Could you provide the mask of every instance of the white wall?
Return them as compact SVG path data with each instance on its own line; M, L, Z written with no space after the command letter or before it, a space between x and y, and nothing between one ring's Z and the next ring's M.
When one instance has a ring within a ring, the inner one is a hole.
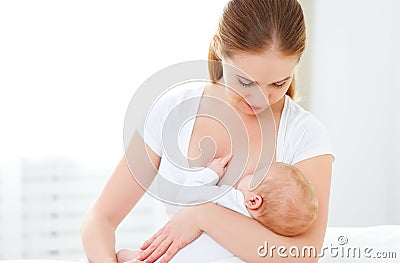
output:
M0 155L25 155L69 154L89 159L108 161L115 164L122 153L122 135L124 115L129 102L137 87L154 73L171 64L194 59L206 59L208 46L225 0L201 1L80 1L74 0L66 2L42 0L38 1L0 1L0 118L2 125L0 140ZM115 155L111 161L108 153Z
M312 102L311 109L331 130L335 147L336 157L331 196L329 225L338 226L358 226L380 224L400 223L400 209L398 205L400 183L399 156L400 140L399 142L400 110L398 101L400 87L399 83L400 69L398 62L398 43L394 45L394 40L399 38L400 28L398 17L400 9L398 1L394 0L375 1L371 0L328 0L324 1L315 1L314 33L313 40Z
M28 240L23 236L26 229L36 229L42 226L50 231L42 221L22 220L22 209L33 203L35 212L43 214L52 212L57 203L49 198L45 202L41 200L59 189L54 186L43 187L43 177L46 181L53 175L65 174L68 169L67 179L75 180L76 185L85 185L89 188L64 187L68 190L79 192L87 197L78 200L80 208L93 202L123 154L122 134L125 112L136 89L151 75L165 67L182 61L207 58L207 50L219 16L226 0L198 1L104 1L82 0L62 1L40 0L35 1L0 1L0 214L0 260L23 257L77 259L76 247L80 247L79 231L79 218L83 217L82 209L75 213L75 222L67 225L73 228L71 246L66 246L67 236L62 236L57 244L39 237ZM152 210L161 211L148 196L136 208L135 220L127 218L118 230L117 247L136 247L157 228L156 219L165 220ZM58 167L54 159L61 161L72 159L80 166L88 167L89 172L76 169ZM35 201L25 205L22 191L27 185L32 190L25 194L25 199L31 199L33 192L42 194ZM29 159L37 168L21 172L21 158ZM60 247L58 254L48 253L41 248ZM35 185L23 181L27 174L32 175ZM64 224L53 221L54 227L63 230ZM69 197L65 195L61 199L69 203ZM75 252L69 251L73 245Z
M312 55L314 40L313 42L314 34L314 30L313 23L315 8L314 0L299 0L302 7L305 19L307 37L306 48L302 56L299 64L296 69L295 79L296 81L296 102L309 111L312 97L312 81L313 75L309 73L312 71L313 60Z
M392 13L394 18L393 21L393 34L392 49L394 50L391 61L392 61L392 70L390 74L395 78L394 84L393 99L400 98L400 18L399 14L400 10L400 1L393 1L393 8ZM389 189L390 195L388 198L388 202L394 203L396 200L400 200L400 193L399 189L400 185L400 165L398 165L400 160L400 121L396 121L394 126L391 130L393 135L394 147L395 152L392 156L391 163L394 171L393 181L388 183L390 187ZM392 218L394 222L400 223L400 209L389 209L389 218ZM400 113L400 103L395 102L390 104L394 115L399 119Z

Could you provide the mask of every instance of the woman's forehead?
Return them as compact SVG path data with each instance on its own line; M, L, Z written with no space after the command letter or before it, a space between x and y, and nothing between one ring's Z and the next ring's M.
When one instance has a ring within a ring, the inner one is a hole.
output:
M233 56L225 61L228 64L233 65L231 66L225 67L230 74L238 75L262 84L269 84L281 81L282 80L293 75L296 66L298 62L298 57L292 57L284 56L271 50L265 52L260 54L238 54Z

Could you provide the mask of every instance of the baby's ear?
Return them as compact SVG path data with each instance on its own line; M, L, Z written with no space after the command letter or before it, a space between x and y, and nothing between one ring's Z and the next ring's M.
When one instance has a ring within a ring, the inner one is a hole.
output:
M249 199L245 201L245 204L248 209L255 210L259 208L262 205L263 201L262 197L258 194L253 194Z

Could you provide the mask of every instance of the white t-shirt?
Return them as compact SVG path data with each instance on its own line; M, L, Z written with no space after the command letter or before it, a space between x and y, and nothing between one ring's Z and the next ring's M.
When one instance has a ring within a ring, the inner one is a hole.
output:
M199 171L195 172L186 171L185 180L182 186L198 186L198 188L191 187L185 191L180 193L178 199L182 203L186 204L193 203L202 203L209 201L247 216L252 217L244 204L244 194L240 190L228 185L217 186L219 179L219 177L216 172L209 168L205 167ZM218 198L211 198L216 197Z
M178 185L185 185L185 171L177 167L176 160L187 160L189 143L194 125L195 118L192 118L179 128L179 132L173 131L174 135L168 133L174 129L165 123L172 123L166 119L178 120L179 124L183 123L179 118L186 119L181 116L195 116L198 110L201 97L207 84L188 83L169 90L161 96L149 111L147 117L142 123L145 129L138 129L145 142L161 159L157 176ZM277 135L276 161L292 165L306 159L317 156L327 154L333 155L329 132L322 123L317 120L313 115L294 102L289 96L285 95L285 100ZM189 245L179 251L171 262L207 262L232 256L233 255L204 233L196 240L197 244L188 250ZM159 194L164 198L170 201L177 195L176 189L171 190L167 187L161 187ZM181 207L166 203L166 212L169 217L173 216ZM175 144L180 153L171 157L171 151L166 149L171 149ZM174 112L175 107L184 104L181 102L189 102Z

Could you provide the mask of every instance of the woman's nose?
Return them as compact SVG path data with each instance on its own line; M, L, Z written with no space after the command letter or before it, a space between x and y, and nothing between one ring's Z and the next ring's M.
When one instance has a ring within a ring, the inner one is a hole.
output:
M267 92L263 92L259 91L257 92L253 92L247 95L246 99L250 105L257 107L265 107L269 105L269 100L270 94Z

